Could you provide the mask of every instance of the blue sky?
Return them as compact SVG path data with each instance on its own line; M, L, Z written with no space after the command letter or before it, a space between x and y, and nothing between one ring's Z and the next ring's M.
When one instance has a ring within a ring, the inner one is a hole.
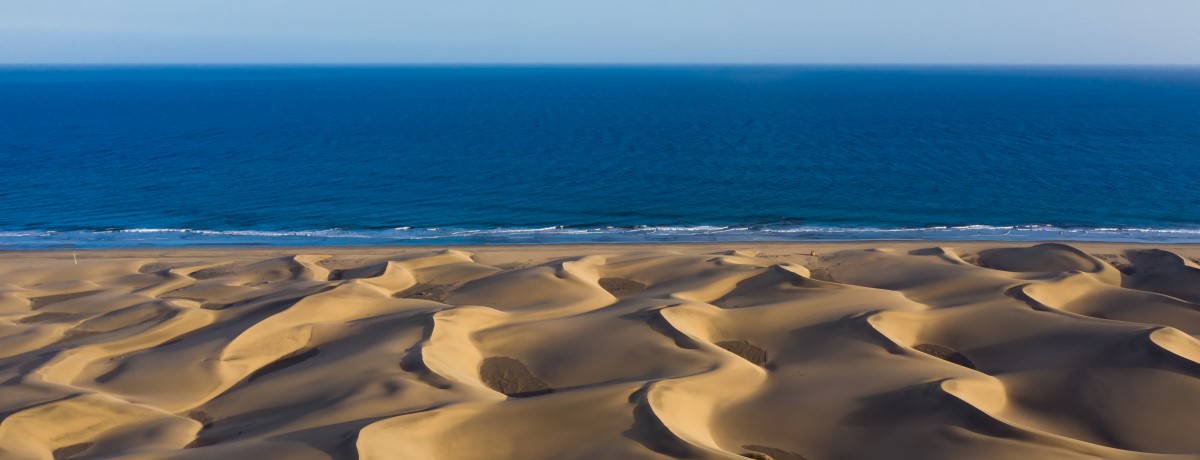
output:
M0 63L846 63L1041 64L1200 64L1200 0L616 0L594 1L546 0L91 0L11 0L0 2Z

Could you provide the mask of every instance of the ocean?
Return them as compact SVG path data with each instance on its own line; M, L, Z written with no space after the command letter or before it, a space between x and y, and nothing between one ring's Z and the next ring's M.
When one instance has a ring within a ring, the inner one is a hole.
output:
M0 67L0 249L280 245L465 244L703 241L771 241L879 239L1200 242L1200 67L974 67L670 66L479 67L475 66L249 67Z

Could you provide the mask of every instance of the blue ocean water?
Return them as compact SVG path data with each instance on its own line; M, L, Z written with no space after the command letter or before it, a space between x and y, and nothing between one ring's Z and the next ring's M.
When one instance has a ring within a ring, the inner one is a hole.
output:
M261 244L318 245L850 239L1041 239L1200 242L1200 68L970 67L579 67L0 67L0 248L172 246Z

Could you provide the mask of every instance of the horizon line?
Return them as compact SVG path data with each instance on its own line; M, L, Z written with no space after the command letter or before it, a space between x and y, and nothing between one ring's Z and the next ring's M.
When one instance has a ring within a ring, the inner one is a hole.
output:
M304 62L182 62L175 62L0 62L0 67L336 67L554 67L771 67L1041 67L1045 68L1060 67L1118 67L1125 68L1148 67L1164 67L1189 68L1200 67L1200 63L1025 63L1018 62L1007 63L894 62L890 63L814 62L761 62L653 62L645 61L617 62L459 62L325 62L318 61Z

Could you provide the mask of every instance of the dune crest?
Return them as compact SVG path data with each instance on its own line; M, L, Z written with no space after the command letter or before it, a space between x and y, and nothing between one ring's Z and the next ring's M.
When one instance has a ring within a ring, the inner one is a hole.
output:
M469 251L410 248L324 249L322 254L292 254L262 250L182 250L149 256L134 250L82 253L78 264L62 253L0 253L0 458L370 458L701 458L818 459L833 458L1195 458L1200 455L1200 325L1200 277L1195 248L1153 249L1107 245L902 244L794 244L733 250L710 245L482 247Z

